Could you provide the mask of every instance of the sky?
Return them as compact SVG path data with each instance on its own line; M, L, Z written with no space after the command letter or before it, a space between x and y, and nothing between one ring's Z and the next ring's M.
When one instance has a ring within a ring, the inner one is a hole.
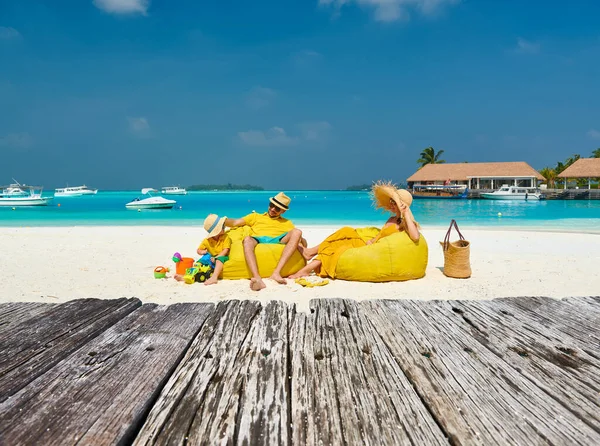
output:
M382 179L402 183L417 170L419 154L427 146L442 151L445 162L525 161L538 170L578 154L587 158L600 144L600 1L558 0L275 0L248 1L142 0L0 0L0 185L17 181L52 188L84 184L102 189L128 189L199 184L253 184L269 189L341 189Z

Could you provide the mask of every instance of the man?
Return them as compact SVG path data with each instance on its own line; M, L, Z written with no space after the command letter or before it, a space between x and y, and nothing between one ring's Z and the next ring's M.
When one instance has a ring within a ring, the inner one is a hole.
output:
M246 262L252 275L250 283L250 288L255 291L259 291L266 286L259 274L255 250L256 246L260 243L275 244L286 244L284 249L277 265L270 278L281 284L287 284L286 280L281 275L281 270L297 248L302 238L302 231L294 227L291 221L281 216L288 210L291 199L281 191L275 197L271 196L268 211L263 214L252 213L238 219L227 219L224 224L229 227L250 226L252 233L243 240L244 254Z

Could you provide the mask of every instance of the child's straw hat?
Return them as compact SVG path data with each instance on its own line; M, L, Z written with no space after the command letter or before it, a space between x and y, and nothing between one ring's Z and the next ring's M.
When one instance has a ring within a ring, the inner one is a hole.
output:
M219 218L218 214L209 214L204 221L204 228L208 233L209 238L213 237L219 234L223 228L227 218L226 216Z

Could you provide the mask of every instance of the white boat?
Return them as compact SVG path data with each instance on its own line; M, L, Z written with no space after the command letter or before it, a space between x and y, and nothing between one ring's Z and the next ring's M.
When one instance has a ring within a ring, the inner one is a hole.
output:
M161 193L167 195L186 195L188 191L184 188L177 186L167 186L169 187L164 187L161 189Z
M540 192L539 189L532 187L521 187L515 186L503 185L499 190L489 193L482 193L480 197L495 200L541 200L545 198L545 195Z
M43 206L48 204L54 197L42 197L42 188L32 186L22 185L15 181L15 184L11 184L7 186L0 186L0 206L10 206L14 207L19 206Z
M176 200L170 200L160 196L153 196L152 193L157 193L158 191L152 188L145 188L140 191L144 195L148 195L148 198L137 198L131 202L126 204L126 208L131 209L170 209L176 204Z
M97 194L98 190L94 189L87 188L84 184L83 186L71 187L59 188L55 189L54 197L71 197L87 195L93 195Z

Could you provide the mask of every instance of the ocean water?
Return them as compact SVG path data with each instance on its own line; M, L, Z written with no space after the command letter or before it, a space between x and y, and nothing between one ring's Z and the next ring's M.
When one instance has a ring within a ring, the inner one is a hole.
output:
M241 192L191 192L184 196L170 196L178 202L173 210L128 210L124 205L141 194L137 191L101 191L95 196L55 198L48 207L0 207L0 226L9 227L105 225L115 226L126 225L144 225L179 226L201 225L206 215L212 213L237 218L254 211L265 212L268 206L268 199L279 191ZM600 200L497 201L480 199L467 200L432 200L422 199L413 201L412 210L418 222L424 227L447 227L451 219L456 219L460 227L471 227L556 230L569 231L600 232ZM285 191L292 199L290 210L284 215L297 225L380 226L388 214L373 209L368 192L340 191L312 191Z

